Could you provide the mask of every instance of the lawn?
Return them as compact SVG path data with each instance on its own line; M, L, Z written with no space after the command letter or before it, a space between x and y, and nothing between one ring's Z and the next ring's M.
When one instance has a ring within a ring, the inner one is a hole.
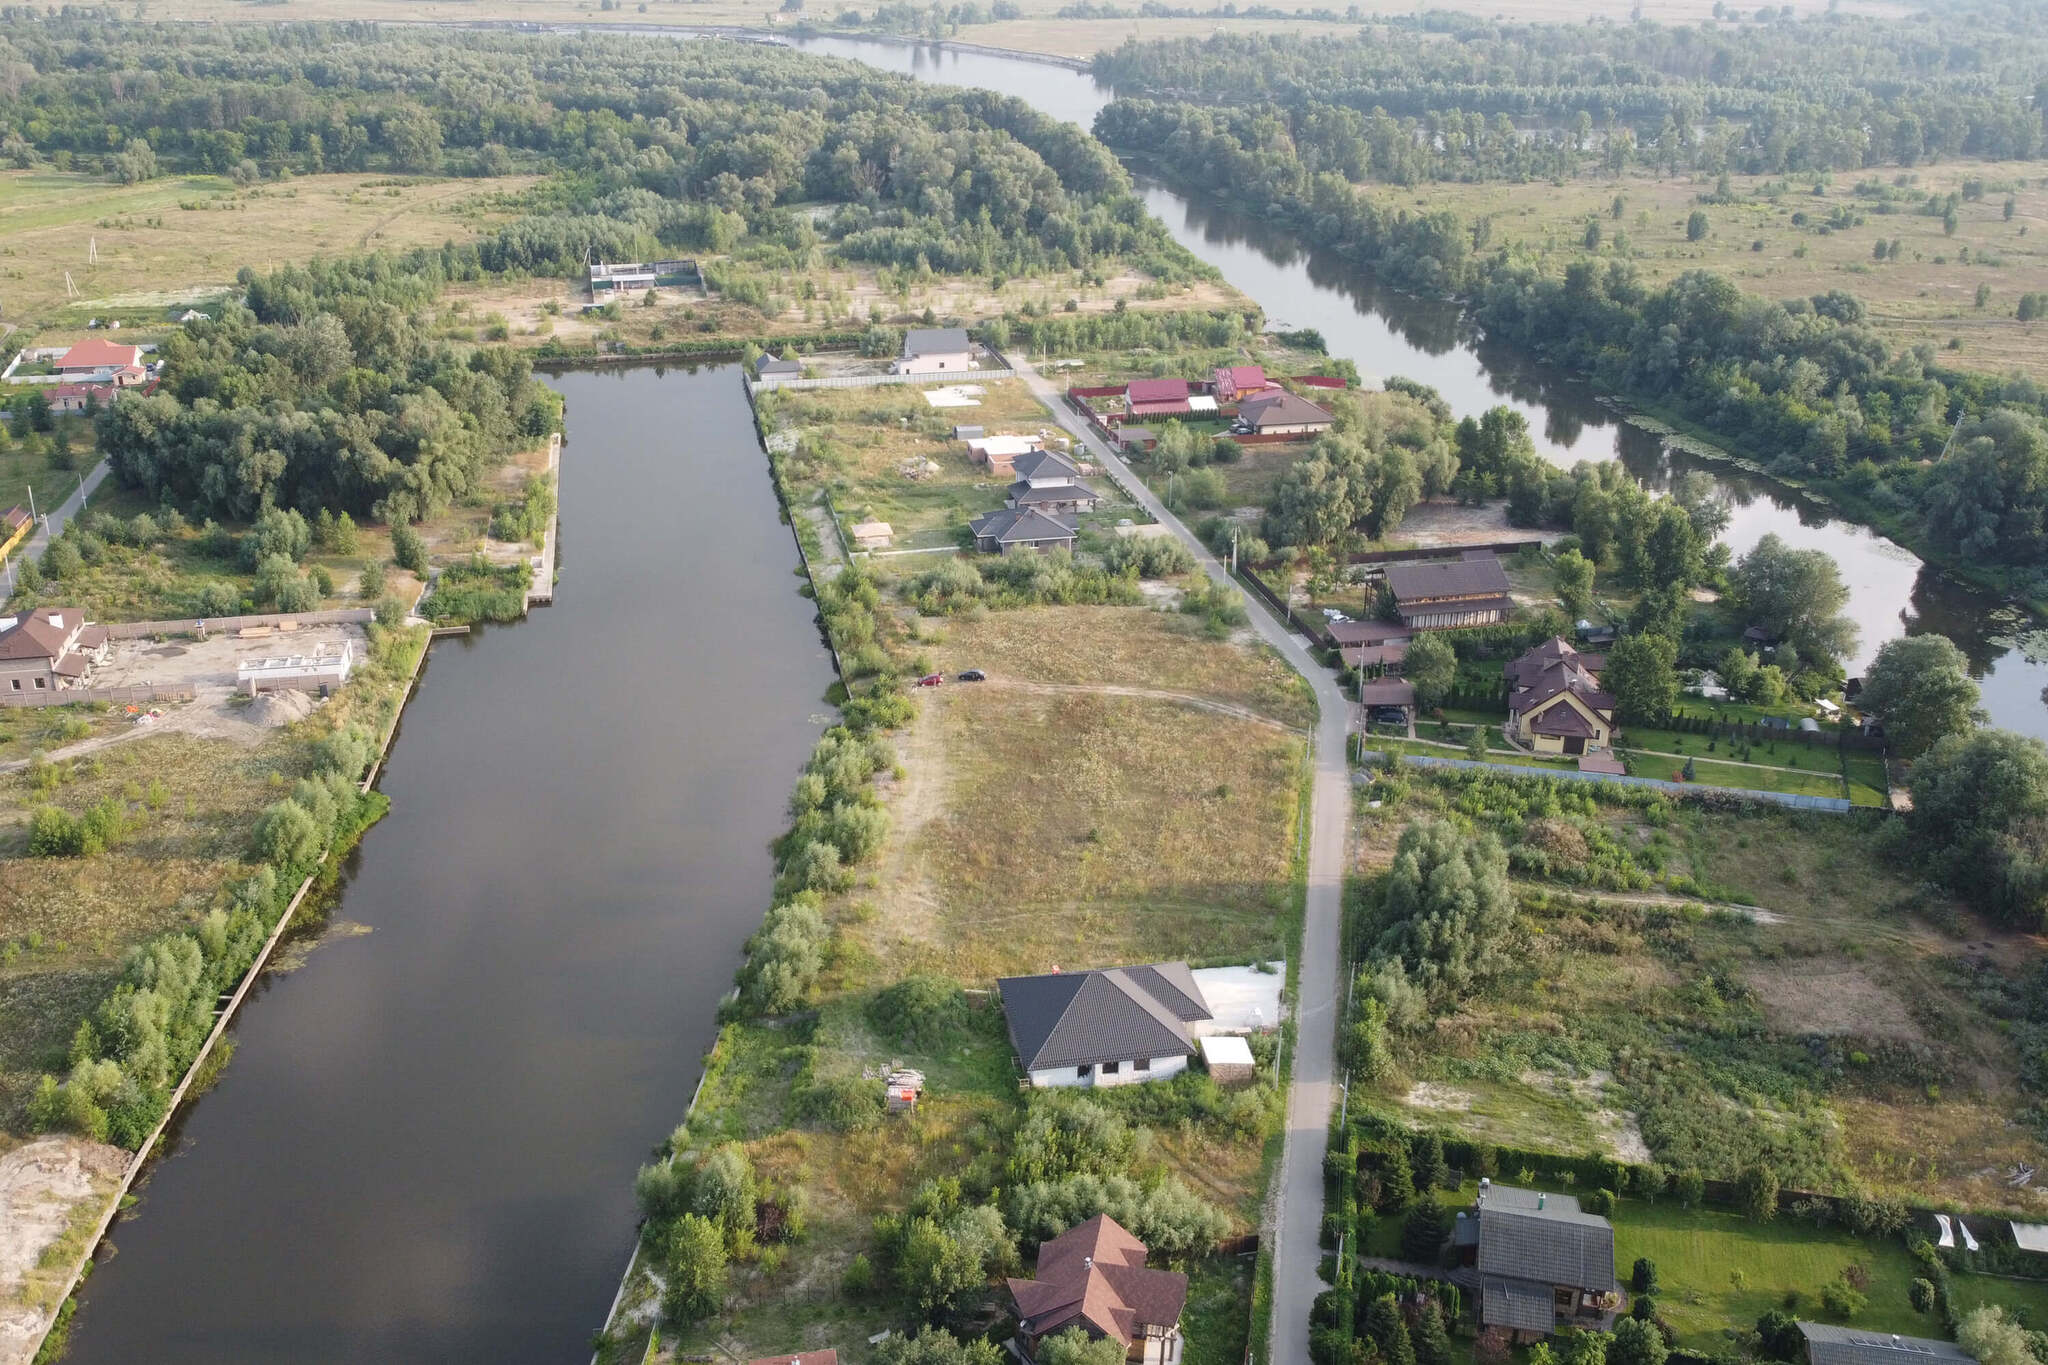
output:
M1692 759L1693 777L1689 780L1704 785L1749 790L1841 798L1846 794L1839 769L1817 771L1715 761L1706 759ZM1677 781L1687 780L1681 776L1688 760L1629 750L1621 750L1629 755L1633 775Z
M1818 1291L1856 1264L1868 1273L1868 1307L1853 1319L1854 1326L1904 1335L1943 1337L1940 1320L1910 1308L1906 1289L1921 1271L1898 1240L1868 1240L1783 1215L1769 1224L1757 1224L1732 1211L1703 1208L1687 1210L1671 1200L1650 1204L1631 1199L1622 1201L1615 1216L1617 1264L1624 1279L1638 1256L1652 1259L1659 1275L1659 1313L1677 1330L1679 1347L1706 1350L1726 1347L1725 1331L1749 1327L1768 1310L1784 1307L1787 1293L1797 1291L1805 1301L1797 1315L1819 1317ZM1955 1278L1957 1308L1965 1312L1983 1302L2022 1311L2030 1322L2048 1322L2048 1282L2011 1280L1958 1274Z

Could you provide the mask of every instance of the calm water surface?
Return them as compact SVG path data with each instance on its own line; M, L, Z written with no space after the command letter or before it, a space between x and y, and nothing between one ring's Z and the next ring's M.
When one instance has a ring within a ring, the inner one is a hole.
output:
M1503 403L1524 414L1542 452L1556 463L1620 459L1650 486L1664 486L1675 471L1697 466L1716 476L1734 511L1724 539L1738 555L1769 533L1834 556L1852 593L1849 610L1862 629L1851 672L1864 666L1881 642L1909 631L1936 630L1955 638L1981 676L1986 707L1996 724L2048 739L2048 640L2037 634L2040 624L1923 566L1915 555L1862 527L1837 519L1784 488L1668 448L1652 434L1621 421L1584 384L1506 346L1480 340L1454 304L1399 294L1330 253L1308 250L1288 234L1206 197L1192 197L1140 176L1142 197L1175 238L1264 308L1270 323L1320 329L1332 354L1350 358L1366 376L1403 375L1435 387L1461 417ZM1022 99L1049 115L1089 126L1112 94L1086 73L1031 60L850 38L799 39L797 46L935 82L982 87Z
M177 1155L158 1167L139 1208L113 1234L120 1253L89 1280L69 1359L78 1362L579 1362L630 1249L632 1171L683 1113L743 941L764 914L772 875L765 844L781 827L788 790L822 723L829 664L791 571L796 562L732 367L689 372L648 369L564 376L569 438L562 465L563 571L556 603L519 625L436 645L381 782L392 813L369 833L333 918L369 929L324 945L296 971L271 977L242 1013L236 1055L218 1087L185 1113Z

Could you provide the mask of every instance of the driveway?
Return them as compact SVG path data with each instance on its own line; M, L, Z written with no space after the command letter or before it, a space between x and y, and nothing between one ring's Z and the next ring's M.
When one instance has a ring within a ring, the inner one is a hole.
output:
M1067 406L1060 390L1014 354L1012 366L1076 441L1113 475L1148 513L1174 533L1213 581L1228 586L1243 603L1257 632L1311 683L1320 709L1313 746L1315 764L1309 822L1306 909L1296 1007L1296 1047L1286 1111L1284 1153L1272 1212L1273 1292L1270 1358L1274 1365L1307 1365L1310 1308L1325 1285L1319 1274L1324 1155L1329 1111L1334 1103L1334 1047L1339 979L1341 894L1346 860L1350 787L1346 756L1349 708L1333 672L1317 662L1305 645L1242 588L1201 542Z

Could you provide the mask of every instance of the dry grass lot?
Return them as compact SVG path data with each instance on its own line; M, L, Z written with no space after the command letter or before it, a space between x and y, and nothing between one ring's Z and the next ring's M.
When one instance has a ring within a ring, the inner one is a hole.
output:
M1959 350L1943 352L1944 363L2003 373L2018 368L2040 378L2048 374L2048 322L2020 324L2013 315L2021 294L2048 290L2048 192L2034 164L1955 161L1905 171L1911 190L1943 195L1960 191L1966 179L1985 183L1983 198L1961 202L1955 235L1946 235L1942 216L1922 213L1918 203L1899 201L1890 213L1878 213L1879 201L1853 192L1859 181L1872 177L1889 190L1899 170L1834 174L1819 197L1811 193L1812 178L1732 177L1733 204L1701 204L1698 196L1714 194L1714 178L1632 176L1551 184L1430 185L1425 191L1386 197L1429 209L1450 208L1471 219L1492 216L1492 245L1520 248L1557 270L1583 255L1587 222L1597 220L1603 235L1601 260L1619 259L1616 236L1626 236L1627 256L1646 280L1662 281L1694 268L1725 273L1747 292L1773 298L1802 298L1836 289L1852 292L1870 307L1870 319L1894 344L1962 342ZM1686 242L1687 217L1702 208L1712 224L1708 239ZM1872 249L1879 239L1900 241L1900 259L1875 262ZM1824 227L1838 210L1861 218L1835 230ZM2016 200L2015 217L2007 222L2002 209L2008 193ZM1992 291L1985 308L1975 306L1980 282ZM1610 211L1617 194L1626 202L1619 220Z
M530 175L488 180L411 179L389 183L379 174L328 174L238 189L222 176L170 176L130 186L80 174L38 170L0 172L0 279L9 319L37 324L98 314L169 316L172 306L213 297L230 288L240 267L265 268L370 249L411 247L467 239L517 212L508 201L538 180ZM63 280L68 269L84 298L67 301ZM98 265L88 265L88 241L97 242Z
M853 931L878 957L980 983L1004 974L1184 957L1241 960L1256 953L1278 956L1301 745L1294 737L1252 723L1158 700L1109 696L1024 694L1005 689L964 687L923 698L926 711L904 745L906 767L943 753L943 768L925 761L904 795L905 846L875 887L876 915Z

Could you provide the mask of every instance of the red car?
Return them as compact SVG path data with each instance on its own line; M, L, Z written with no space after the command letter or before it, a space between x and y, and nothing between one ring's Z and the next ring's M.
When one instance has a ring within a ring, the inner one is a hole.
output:
M919 687L937 687L943 684L944 679L943 674L935 672L916 679L915 685Z

